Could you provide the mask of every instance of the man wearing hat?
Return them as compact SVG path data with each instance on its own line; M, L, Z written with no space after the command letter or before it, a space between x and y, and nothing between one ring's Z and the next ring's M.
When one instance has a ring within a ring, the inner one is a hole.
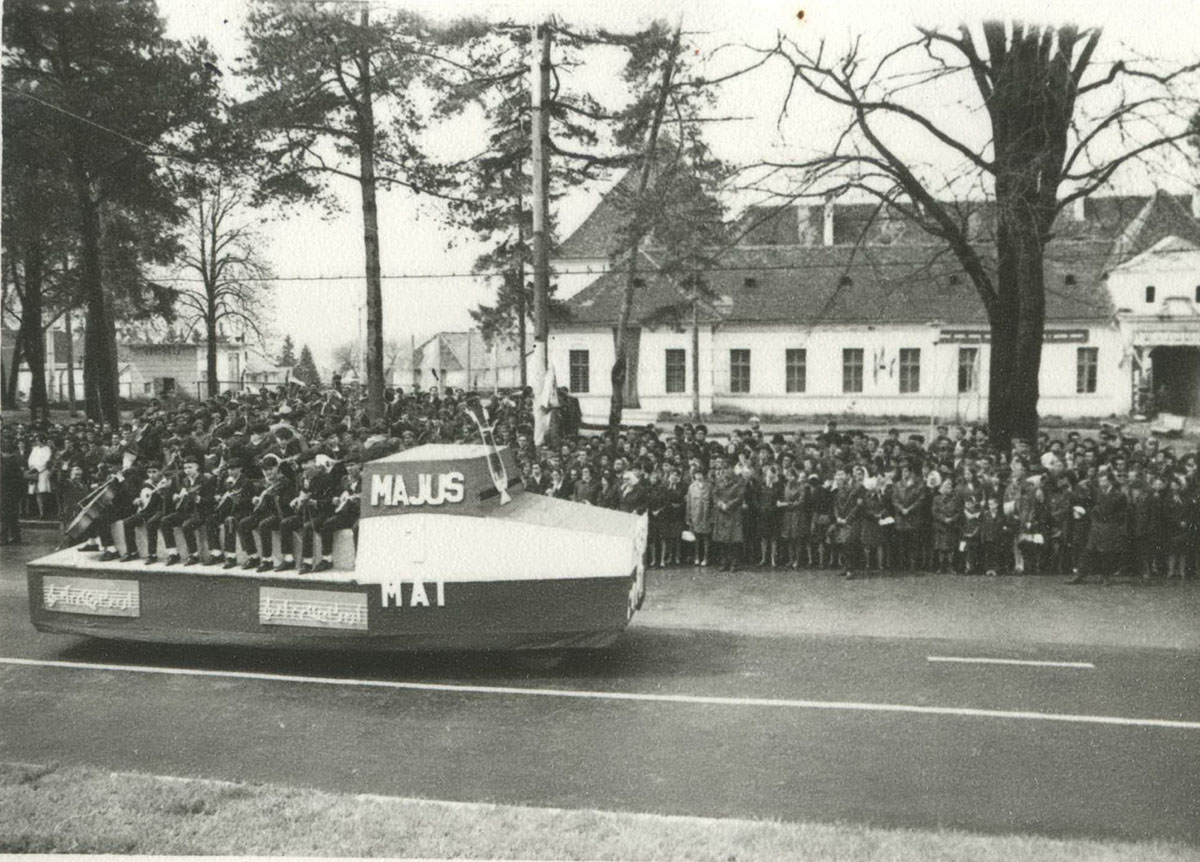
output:
M138 558L135 529L141 525L146 528L147 542L147 555L144 562L149 565L157 562L158 528L163 518L168 512L172 495L172 483L170 477L164 474L160 464L153 462L145 465L147 477L141 488L135 504L138 510L134 515L124 520L123 529L127 551L121 562L130 562Z
M245 459L239 452L231 452L223 489L215 501L212 513L205 526L211 536L220 524L224 525L224 549L215 544L211 545L214 562L224 558L224 569L232 569L237 565L236 554L236 544L239 522L248 516L252 508L253 483L245 474ZM245 547L246 553L251 553L251 547Z
M271 555L273 532L280 528L282 521L291 513L288 504L296 495L293 484L281 469L281 458L269 452L260 459L260 465L264 473L263 488L252 500L252 508L249 514L238 522L238 535L248 556L242 569L256 569L260 572L268 571L273 567ZM292 535L284 531L281 535L281 550L285 559L276 569L280 571L294 568L294 562L287 562L292 553ZM256 542L255 535L256 529L260 538Z
M332 551L335 531L345 529L353 529L355 545L357 546L361 490L361 459L351 454L344 462L345 473L340 480L340 493L332 500L332 513L322 520L314 521L305 535L304 560L299 574L327 571L332 568ZM321 538L322 559L313 564L312 534L314 530Z
M219 552L219 540L216 522L211 516L215 495L215 479L203 471L203 457L194 452L183 455L183 476L175 496L175 511L163 517L161 524L168 555L165 565L177 565L181 559L176 546L175 528L181 528L188 553L187 564L193 565L201 563L199 552L199 536L202 529L206 532L208 547Z
M335 487L330 471L335 462L325 454L315 454L301 457L302 472L296 497L287 503L287 508L293 512L280 523L280 533L292 537L298 531L302 536L302 555L304 563L300 570L312 571L313 537L316 522L324 523L332 512ZM291 553L285 553L284 564L294 563Z

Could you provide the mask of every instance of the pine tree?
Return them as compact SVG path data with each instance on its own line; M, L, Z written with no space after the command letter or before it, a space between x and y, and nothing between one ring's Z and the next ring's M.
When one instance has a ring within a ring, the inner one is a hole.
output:
M282 367L291 367L297 365L294 349L294 344L290 335L285 335L285 337L277 364Z
M320 377L308 345L302 345L299 361L294 366L292 374L293 378L307 385L320 385ZM290 336L285 343L290 343Z

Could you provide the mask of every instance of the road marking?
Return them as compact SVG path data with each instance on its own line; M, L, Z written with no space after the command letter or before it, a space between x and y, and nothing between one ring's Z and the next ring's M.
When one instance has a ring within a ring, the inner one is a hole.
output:
M1095 669L1095 665L1091 662L1073 661L1028 660L984 657L933 656L928 656L927 661L933 663L955 663L1008 665L1086 669Z
M967 717L992 718L1191 730L1200 730L1200 721L1054 713L862 702L737 697L521 687L472 685L322 677L251 672L55 661L0 657L1 665L234 679L264 682L280 682L464 694L478 694L706 705L849 711L854 712L899 713Z

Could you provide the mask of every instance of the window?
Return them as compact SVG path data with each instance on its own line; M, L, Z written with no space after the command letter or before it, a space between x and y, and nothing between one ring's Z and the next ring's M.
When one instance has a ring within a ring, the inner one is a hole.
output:
M1145 287L1145 302L1148 304L1154 303L1155 299L1156 289L1154 285Z
M920 349L912 348L900 349L899 356L899 391L903 394L919 393L920 389Z
M590 387L589 350L569 350L569 376L570 392L588 394Z
M978 348L972 347L961 347L959 351L958 366L958 392L961 394L977 392L978 388Z
M732 349L730 353L730 393L748 393L750 389L750 349Z
M1076 390L1078 394L1095 393L1097 388L1098 348L1092 347L1082 347L1077 349L1077 381Z
M850 393L858 393L863 391L863 373L864 353L863 349L843 349L843 392Z
M785 361L786 393L802 393L806 391L806 349L785 349Z
M153 382L145 382L143 390L144 394L151 395L153 394Z
M681 393L686 392L686 351L682 349L666 349L665 354L665 389L668 394Z

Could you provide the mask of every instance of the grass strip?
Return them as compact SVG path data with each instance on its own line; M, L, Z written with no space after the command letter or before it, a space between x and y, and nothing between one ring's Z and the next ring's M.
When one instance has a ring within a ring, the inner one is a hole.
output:
M1200 861L1200 849L1169 842L1128 843L1019 836L985 836L947 830L911 830L568 810L337 794L297 788L107 772L89 768L0 763L0 852L204 855L371 856L434 858L645 860L837 860L841 862L910 862L1020 860L1111 862L1152 859L1167 862Z

